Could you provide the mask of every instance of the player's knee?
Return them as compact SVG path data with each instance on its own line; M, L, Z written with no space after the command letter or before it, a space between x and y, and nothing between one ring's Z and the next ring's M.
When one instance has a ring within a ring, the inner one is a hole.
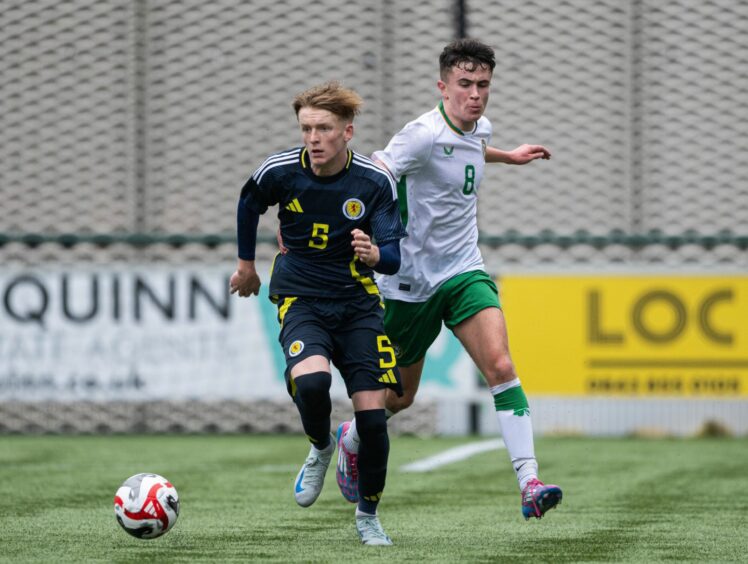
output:
M516 376L515 368L511 358L507 355L499 355L492 363L486 376L486 377L489 382L507 382L513 380Z
M397 396L393 394L392 397L387 397L387 408L394 413L401 411L410 407L414 402L416 393L405 390L402 396Z
M331 373L322 371L302 375L295 378L294 382L296 389L296 393L294 398L297 402L301 402L305 405L314 408L323 409L327 409L331 402L329 392L331 384Z

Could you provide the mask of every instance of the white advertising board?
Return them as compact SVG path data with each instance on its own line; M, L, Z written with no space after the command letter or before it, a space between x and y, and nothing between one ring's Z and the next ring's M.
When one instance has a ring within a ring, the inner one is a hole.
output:
M278 398L287 394L283 377L285 361L277 339L276 307L267 299L265 284L260 297L240 298L227 292L231 269L214 267L164 266L91 267L75 266L50 269L1 270L0 279L0 401L208 400ZM422 385L421 395L471 394L476 385L475 369L451 333L444 330L430 352ZM346 397L340 377L335 377L332 392L335 397Z

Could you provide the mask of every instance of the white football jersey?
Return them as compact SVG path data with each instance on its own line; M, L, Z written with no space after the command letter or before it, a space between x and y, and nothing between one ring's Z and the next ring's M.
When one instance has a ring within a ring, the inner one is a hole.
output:
M406 228L409 235L400 242L402 261L398 274L378 277L378 285L386 298L412 302L425 302L443 282L459 274L485 268L478 244L477 207L478 188L484 172L486 146L489 144L492 130L490 121L483 116L478 120L473 131L463 132L448 120L441 101L438 107L409 123L393 137L385 149L374 153L373 157L383 162L398 181L398 194L401 210L407 208Z

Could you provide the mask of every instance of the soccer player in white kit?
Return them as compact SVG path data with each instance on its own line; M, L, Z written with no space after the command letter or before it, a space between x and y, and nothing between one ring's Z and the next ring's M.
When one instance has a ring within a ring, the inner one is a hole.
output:
M523 516L540 518L563 499L559 486L539 482L529 407L509 353L506 325L495 284L485 271L478 244L477 197L486 161L521 165L539 158L550 159L550 152L541 145L523 145L507 152L489 146L493 127L484 115L495 61L493 49L477 40L461 39L447 45L440 56L440 79L437 84L443 97L438 106L405 126L382 151L375 152L373 158L388 169L398 181L398 197L408 236L401 240L401 265L399 273L377 280L385 299L385 329L395 348L404 391L402 398L388 392L386 406L389 415L411 406L418 389L427 351L441 330L442 322L456 335L484 377L493 396L501 432L520 485ZM337 481L346 500L357 502L357 457L358 439L355 420L340 424L337 435L339 450Z

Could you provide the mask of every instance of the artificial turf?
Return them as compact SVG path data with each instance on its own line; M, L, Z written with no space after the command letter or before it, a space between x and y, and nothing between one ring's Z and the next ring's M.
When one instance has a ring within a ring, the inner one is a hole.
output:
M488 452L422 474L400 472L401 465L477 439L393 437L387 485L380 509L382 523L395 544L392 548L360 546L354 527L354 507L339 494L331 466L322 495L311 508L302 509L293 502L292 483L309 447L301 436L0 436L0 562L339 562L402 561L433 562L746 561L748 547L748 439L541 438L535 442L543 480L559 484L565 490L563 503L541 520L526 521L521 517L519 492L505 451ZM127 535L116 523L112 503L115 489L130 475L145 471L165 475L179 490L182 512L173 530L157 540L140 540Z

